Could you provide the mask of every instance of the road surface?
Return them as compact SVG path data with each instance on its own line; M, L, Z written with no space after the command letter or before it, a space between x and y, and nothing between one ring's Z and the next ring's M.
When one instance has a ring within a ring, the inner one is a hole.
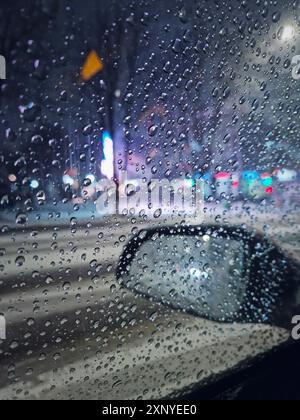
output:
M94 221L89 224L48 225L44 227L23 230L3 229L0 238L0 314L5 315L7 322L7 339L0 344L0 399L38 398L111 399L161 398L232 368L243 361L277 346L288 339L290 332L268 326L252 325L224 325L197 318L138 297L118 285L114 273L120 255L126 242L141 229L154 224L169 224L175 221L165 220L145 223L136 219L122 220L112 218L105 222ZM295 219L287 219L285 215L264 214L251 212L242 214L226 213L221 218L212 211L206 214L206 222L240 224L261 229L295 257L300 255L300 234L295 227L300 222Z

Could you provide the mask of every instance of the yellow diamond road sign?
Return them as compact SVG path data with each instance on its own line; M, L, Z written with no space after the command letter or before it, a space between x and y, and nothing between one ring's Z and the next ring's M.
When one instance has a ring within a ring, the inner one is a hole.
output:
M98 73L102 71L104 67L104 65L101 59L98 54L94 51L91 51L88 55L82 68L81 73L81 77L84 81L88 81Z

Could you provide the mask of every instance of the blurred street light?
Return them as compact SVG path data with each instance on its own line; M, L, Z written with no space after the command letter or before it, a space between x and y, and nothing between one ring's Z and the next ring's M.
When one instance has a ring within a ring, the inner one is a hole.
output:
M291 40L294 36L295 34L295 30L293 26L291 25L287 25L283 27L282 31L281 38L283 41L287 41Z
M30 187L33 189L37 189L39 186L39 182L36 180L32 180L30 183Z
M66 174L63 177L63 182L66 186L67 185L73 186L75 182L73 178L70 176Z
M17 179L16 175L12 174L11 173L8 177L8 178L11 183L15 183L17 180Z
M102 142L103 152L104 158L101 163L101 173L109 179L112 179L114 175L114 150L113 141L109 133L108 132L104 132L102 138Z

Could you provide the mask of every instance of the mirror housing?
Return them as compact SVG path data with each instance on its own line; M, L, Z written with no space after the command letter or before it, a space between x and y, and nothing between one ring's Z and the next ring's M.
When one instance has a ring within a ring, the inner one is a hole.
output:
M138 294L177 309L218 322L263 323L290 328L292 319L300 309L299 304L298 265L284 254L280 248L260 234L237 227L219 226L179 226L175 227L164 227L142 231L127 244L121 257L117 270L117 278L122 285ZM190 248L188 261L182 246L182 242ZM211 240L211 246L207 245Z

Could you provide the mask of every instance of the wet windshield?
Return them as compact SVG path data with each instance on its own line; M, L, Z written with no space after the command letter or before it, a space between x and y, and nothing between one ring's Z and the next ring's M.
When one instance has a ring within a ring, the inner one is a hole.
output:
M145 238L149 229L166 226L214 226L222 233L225 226L236 226L243 232L258 232L282 250L284 255L280 261L268 258L268 267L264 273L255 270L256 285L267 275L271 283L279 269L276 264L299 260L300 154L299 137L300 51L300 1L218 0L72 0L17 0L0 2L0 101L0 399L153 399L182 396L187 388L214 382L217 376L231 373L233 369L287 342L291 335L293 312L290 329L267 322L263 308L273 302L265 282L262 295L251 297L261 305L262 322L235 322L235 315L240 311L251 274L251 265L260 251L259 246L246 250L240 240L216 235L168 235L143 243L135 255L129 255L126 281L116 276L118 264L128 242ZM288 289L290 277L284 282Z

